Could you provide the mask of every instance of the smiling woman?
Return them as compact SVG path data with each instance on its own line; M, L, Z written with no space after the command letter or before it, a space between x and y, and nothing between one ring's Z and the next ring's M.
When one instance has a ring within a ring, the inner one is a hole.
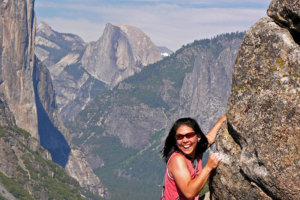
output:
M162 154L164 159L167 164L165 176L165 187L163 196L160 200L183 200L188 199L197 200L199 199L198 194L204 186L209 177L211 172L217 167L220 160L218 154L213 153L209 158L204 168L202 170L202 155L207 148L214 142L217 133L226 117L224 115L216 124L210 132L205 136L195 120L191 118L182 118L177 120L172 127L166 139L164 148Z

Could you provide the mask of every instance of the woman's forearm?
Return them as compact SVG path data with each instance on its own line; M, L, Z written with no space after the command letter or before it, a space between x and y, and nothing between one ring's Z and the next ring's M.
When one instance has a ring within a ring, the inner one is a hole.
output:
M221 127L223 122L226 120L226 116L224 115L215 125L209 132L206 136L209 143L209 146L213 144L215 140L217 133Z
M203 188L209 177L211 173L218 165L220 161L220 159L217 153L212 153L209 157L207 162L205 166L200 173L200 174L190 181L187 186L187 189L184 194L188 199L192 199L199 194L199 193Z
M187 187L188 189L185 191L183 191L184 196L188 199L193 199L198 195L205 185L208 180L211 173L212 169L210 169L206 166L207 167L204 167L199 175L195 178L191 180Z

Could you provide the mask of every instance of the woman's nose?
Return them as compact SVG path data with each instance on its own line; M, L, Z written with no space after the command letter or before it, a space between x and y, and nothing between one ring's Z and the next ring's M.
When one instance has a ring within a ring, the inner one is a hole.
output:
M182 140L182 142L187 142L188 140L187 136L186 138L185 136Z

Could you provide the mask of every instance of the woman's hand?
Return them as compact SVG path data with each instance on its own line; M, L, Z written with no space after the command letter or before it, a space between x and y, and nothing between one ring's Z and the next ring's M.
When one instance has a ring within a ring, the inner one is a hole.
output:
M225 114L221 119L220 117L219 123L223 123L227 118Z
M211 170L215 169L218 165L221 159L220 158L219 154L217 153L213 153L209 156L206 166L207 167Z

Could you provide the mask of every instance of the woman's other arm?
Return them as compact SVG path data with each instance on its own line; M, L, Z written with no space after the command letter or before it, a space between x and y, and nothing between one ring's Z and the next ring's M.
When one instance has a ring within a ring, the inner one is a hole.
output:
M226 116L224 115L215 125L206 135L209 145L209 146L213 144L214 142L218 131L221 127L222 123L226 120Z

